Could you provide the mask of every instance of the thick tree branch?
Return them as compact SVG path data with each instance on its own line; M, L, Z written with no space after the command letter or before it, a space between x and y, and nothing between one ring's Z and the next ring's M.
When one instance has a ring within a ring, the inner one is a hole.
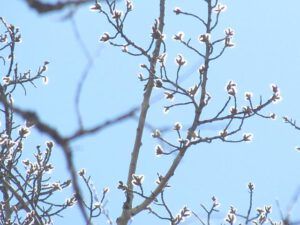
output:
M138 159L142 142L143 133L148 110L149 108L150 99L154 84L154 76L157 62L163 40L159 37L155 42L155 48L153 51L150 62L150 68L149 77L144 94L143 100L141 106L141 110L138 123L134 145L131 155L131 158L127 180L127 186L130 191L127 191L126 196L126 200L123 206L122 214L117 220L117 225L126 225L133 214L137 214L132 212L132 204L134 196L132 191L133 189L132 179L133 174L135 174L137 166ZM163 33L165 14L165 0L160 0L160 12L158 20L158 30L161 34Z

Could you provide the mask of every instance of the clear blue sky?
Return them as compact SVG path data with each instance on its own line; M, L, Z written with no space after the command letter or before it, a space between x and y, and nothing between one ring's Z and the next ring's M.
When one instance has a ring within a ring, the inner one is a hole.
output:
M201 212L200 203L209 205L211 196L216 195L222 204L220 216L224 216L230 204L242 210L247 206L248 200L247 184L250 180L256 185L255 206L270 204L274 206L273 213L278 215L278 209L274 203L277 198L284 210L299 185L300 153L294 150L295 146L300 145L300 133L283 123L281 117L287 115L300 120L299 94L300 75L299 12L300 2L268 1L253 0L235 1L228 0L221 3L227 4L228 8L221 18L219 34L227 27L232 27L236 32L234 39L236 47L228 51L212 65L208 88L213 97L211 109L206 114L214 113L216 108L220 108L226 99L224 88L228 80L234 80L238 85L239 102L243 106L245 91L252 91L258 102L260 94L268 98L271 94L270 83L278 84L284 100L266 109L265 113L274 112L279 116L275 121L256 118L247 121L242 132L250 132L254 134L254 140L248 144L230 144L218 142L195 146L187 155L171 181L172 188L166 195L174 212L185 204L197 212ZM46 86L40 84L38 89L31 88L26 98L20 89L15 99L16 105L37 111L41 118L67 135L76 129L76 117L74 111L75 90L87 61L75 36L71 21L62 19L68 12L40 16L30 9L20 0L1 0L0 15L21 29L23 42L17 49L17 60L21 69L26 70L30 68L34 71L47 59L50 63L48 73L50 83ZM91 55L98 55L83 90L81 108L86 126L98 123L128 110L137 105L141 100L143 85L137 80L137 74L141 71L138 65L145 62L143 58L134 58L123 54L120 50L99 42L99 37L106 31L110 31L102 16L90 12L87 5L76 12L75 20L83 40ZM113 218L119 215L124 197L116 187L119 180L126 180L128 163L135 133L136 121L130 120L91 137L74 143L77 167L85 167L99 190L106 186L110 187L108 207ZM202 32L201 27L191 19L176 16L171 12L175 6L197 13L202 11L203 4L196 0L186 1L174 0L167 3L166 33L170 51L168 56L170 71L174 70L173 57L182 52L189 62L183 71L188 78L183 82L189 83L197 73L193 73L195 67L201 64L201 60L170 39L177 31L184 31L186 35L194 38ZM135 10L128 20L128 33L140 43L144 43L149 37L150 28L157 14L158 1L145 1L135 1ZM145 174L146 191L154 187L157 172L163 173L170 163L172 158L158 158L154 156L154 147L157 143L151 137L148 129L143 140L142 156L138 166L138 174ZM151 106L149 121L155 127L180 121L184 123L186 111L166 114L162 114L162 107L167 101L163 100ZM58 148L54 160L58 164L54 177L67 176L62 155ZM164 224L150 216L145 214L135 217L133 224ZM30 148L47 140L46 136L34 133L32 139L25 144ZM63 224L73 224L78 218L71 216L74 212L69 211L67 216L70 222ZM219 127L205 127L207 132L219 132ZM190 219L186 224L196 224L195 219ZM155 90L154 95L163 94Z

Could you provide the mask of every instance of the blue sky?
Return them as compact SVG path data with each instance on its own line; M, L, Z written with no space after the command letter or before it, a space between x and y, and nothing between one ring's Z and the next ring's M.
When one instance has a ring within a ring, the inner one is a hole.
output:
M271 95L270 84L278 84L284 100L267 108L265 113L274 112L279 116L276 121L254 118L247 121L242 131L255 134L252 143L232 144L219 142L197 145L188 153L171 181L173 187L166 195L172 209L177 212L184 204L200 213L200 203L209 205L211 196L216 195L222 204L220 215L224 216L230 205L235 205L238 209L245 210L248 202L247 184L250 180L256 184L255 207L270 204L274 206L273 213L278 216L278 209L274 203L277 198L284 210L299 185L300 153L294 150L295 146L300 144L300 133L283 123L281 117L287 115L300 120L299 96L300 52L298 22L300 2L294 0L293 5L282 2L250 0L221 2L228 6L227 11L223 14L215 35L220 35L226 27L232 27L236 33L234 40L236 46L228 51L211 65L208 89L213 98L207 116L219 109L226 100L225 85L229 80L234 80L238 85L239 103L244 105L244 91L252 91L258 102L260 94L266 98ZM50 63L48 72L49 84L44 87L41 82L38 89L30 88L28 95L24 97L22 90L18 90L15 99L16 105L37 111L41 118L64 133L69 134L77 128L76 117L74 110L74 100L77 84L86 65L87 60L75 36L71 20L62 20L66 12L41 16L32 11L21 1L3 0L0 4L0 15L21 29L23 42L17 49L17 60L21 69L26 70L30 68L34 71L47 59ZM81 101L81 109L86 126L93 125L126 111L139 104L142 97L143 84L138 81L137 74L142 72L138 64L146 62L141 58L134 58L123 54L120 50L98 41L100 36L111 29L100 15L89 11L87 4L79 9L74 18L83 40L92 56L96 56L83 90ZM114 219L120 213L123 196L116 188L118 180L125 181L136 125L136 120L130 120L73 144L78 168L85 167L99 190L106 186L110 187L108 207ZM187 36L195 38L204 30L193 19L176 16L171 12L175 6L201 14L203 5L200 1L193 0L187 1L174 0L167 3L166 40L168 44L168 65L171 72L176 69L173 59L177 53L183 53L189 64L182 71L187 77L183 83L189 85L196 74L193 70L203 62L170 38L179 31L184 31ZM157 14L158 1L135 1L135 10L127 21L128 33L138 42L143 44L149 38L150 28ZM163 173L171 162L173 156L162 158L154 157L154 148L157 142L151 138L151 131L146 130L144 138L141 159L138 166L138 174L145 174L146 191L154 187L157 172ZM162 110L167 101L162 100L152 104L148 122L155 126L172 125L179 120L184 125L188 120L186 111L178 111L163 115ZM54 160L57 165L55 177L68 176L61 153L58 148ZM25 144L29 149L44 142L48 137L33 132L32 138ZM142 214L135 218L133 224L148 224L153 223L164 224L152 217ZM205 127L206 132L218 132L220 127ZM69 211L66 217L72 223L74 212ZM159 90L154 90L154 96L163 96ZM187 223L196 224L195 220L191 219Z

